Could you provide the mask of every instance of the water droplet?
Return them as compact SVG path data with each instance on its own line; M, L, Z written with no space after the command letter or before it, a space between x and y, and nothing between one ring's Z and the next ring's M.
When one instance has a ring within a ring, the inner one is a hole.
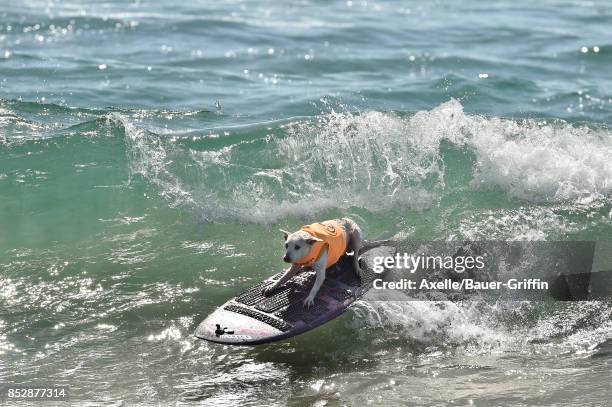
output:
M583 53L587 53L588 52L588 48L585 46L584 45L581 49L582 54Z
M598 53L600 50L601 49L597 46L594 46L593 48L593 52Z
M105 70L107 67L107 65L105 64L99 64L98 67L99 70Z

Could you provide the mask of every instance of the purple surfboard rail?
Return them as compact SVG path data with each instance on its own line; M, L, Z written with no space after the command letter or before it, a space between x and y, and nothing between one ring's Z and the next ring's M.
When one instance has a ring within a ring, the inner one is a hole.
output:
M196 338L227 345L252 345L268 343L292 337L313 329L341 315L356 301L362 297L372 287L372 282L377 276L372 269L373 257L395 255L395 248L388 246L381 246L369 250L361 254L362 280L357 277L349 257L342 258L339 262L327 270L325 281L318 294L312 307L308 308L304 307L303 302L314 282L315 276L314 272L304 271L295 276L272 295L267 297L261 296L261 289L281 277L281 272L247 289L218 308L197 327L195 334Z

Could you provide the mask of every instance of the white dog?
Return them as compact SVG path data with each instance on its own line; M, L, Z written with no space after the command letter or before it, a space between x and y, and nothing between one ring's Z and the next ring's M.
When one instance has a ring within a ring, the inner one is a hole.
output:
M363 246L362 232L358 225L349 218L341 218L303 226L300 230L292 233L282 230L285 237L285 245L286 253L282 260L292 264L277 281L262 290L262 294L267 296L271 294L301 270L310 268L316 272L316 279L310 292L304 301L304 305L309 307L313 305L315 298L325 279L326 269L332 266L347 252L353 252L353 262L356 273L360 277L361 271L359 264L359 253Z

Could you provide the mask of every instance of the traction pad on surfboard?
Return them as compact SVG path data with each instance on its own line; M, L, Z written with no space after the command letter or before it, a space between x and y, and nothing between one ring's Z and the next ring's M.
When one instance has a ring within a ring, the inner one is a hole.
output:
M288 324L281 320L276 319L268 315L263 314L249 308L239 306L237 305L231 304L224 307L224 309L230 311L245 315L258 320L274 327L284 332L290 329L291 325Z
M355 293L338 285L338 282L345 286L352 287L358 286L360 281L353 270L352 263L349 258L345 257L339 263L328 270L328 275L318 294L313 307L305 308L303 302L314 283L316 276L314 272L303 272L296 275L271 295L266 297L261 294L262 289L281 277L283 273L278 273L269 280L257 284L249 288L237 296L234 301L238 304L229 304L223 309L245 315L265 323L284 332L300 321L309 324L327 311L330 307L327 301L321 300L322 297L328 296L341 303L348 299L355 297Z
M327 305L320 302L316 302L313 306L307 309L301 304L296 304L278 312L275 315L281 318L293 321L297 321L301 320L307 323L311 322L318 317L319 314L327 310Z

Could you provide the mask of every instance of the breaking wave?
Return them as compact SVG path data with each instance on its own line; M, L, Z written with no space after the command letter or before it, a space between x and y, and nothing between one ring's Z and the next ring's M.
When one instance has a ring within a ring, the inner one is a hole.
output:
M439 204L441 199L457 190L473 192L499 190L509 199L516 202L587 206L608 202L612 189L612 135L608 130L577 126L558 121L518 121L465 114L459 101L452 100L434 109L407 116L394 113L368 112L358 113L332 112L313 119L303 119L240 134L206 135L173 138L174 142L151 135L124 121L131 169L159 187L163 195L169 197L173 204L190 204L205 221L234 220L245 222L273 223L287 216L304 216L335 209L348 210L355 207L374 212L389 211L420 211ZM172 169L177 159L190 173L179 177ZM465 174L459 185L448 180L456 174ZM445 169L453 166L452 174Z
M230 221L271 224L289 217L304 217L338 211L400 214L442 207L455 199L492 199L502 212L502 227L494 226L495 231L507 229L498 238L545 238L549 235L579 231L582 227L567 219L567 211L587 217L600 212L610 220L612 183L612 133L607 129L568 124L562 121L489 118L465 113L461 104L453 99L429 111L406 114L369 111L356 113L331 111L314 118L303 118L225 129L159 131L161 125L145 121L156 116L138 111L92 111L54 107L69 125L57 130L57 124L39 124L16 116L5 103L1 121L5 147L10 151L30 143L52 143L80 142L89 138L123 138L129 183L144 181L172 207L185 208L204 222ZM454 232L474 239L489 228L486 214L473 214L460 221ZM180 112L157 112L158 116L174 115L180 117ZM94 119L74 124L75 116ZM31 138L23 140L22 126L26 127ZM185 112L184 116L191 118L205 113ZM30 135L36 126L41 127L40 132Z

